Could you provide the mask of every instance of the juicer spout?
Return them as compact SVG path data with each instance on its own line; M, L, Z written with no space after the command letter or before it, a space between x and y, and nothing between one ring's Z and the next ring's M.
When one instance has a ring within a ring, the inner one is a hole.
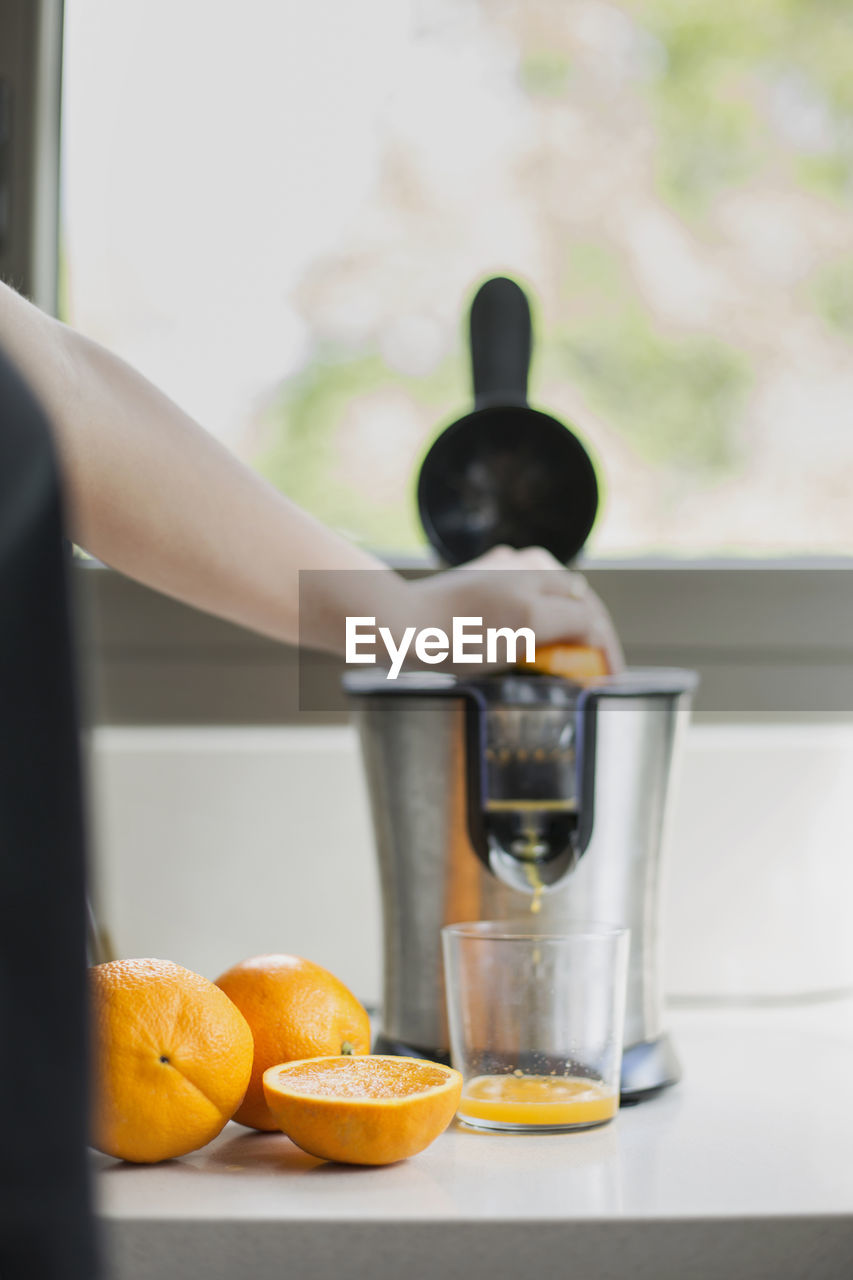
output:
M527 893L534 897L562 882L577 866L580 857L571 843L554 856L544 859L525 859L505 849L494 840L489 846L488 865L493 875L504 884L513 889Z

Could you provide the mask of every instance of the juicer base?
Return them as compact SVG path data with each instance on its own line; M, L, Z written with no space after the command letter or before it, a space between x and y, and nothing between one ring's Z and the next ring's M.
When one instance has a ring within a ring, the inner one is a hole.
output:
M654 1040L642 1042L626 1047L623 1052L621 1075L620 1104L624 1106L638 1103L653 1097L664 1089L678 1083L681 1078L681 1066L668 1033L663 1033Z
M634 1105L653 1097L664 1089L676 1084L681 1078L681 1068L669 1035L665 1032L655 1039L626 1047L623 1052L620 1097L620 1106ZM373 1053L421 1058L450 1065L450 1051L416 1046L393 1040L379 1032L373 1047Z

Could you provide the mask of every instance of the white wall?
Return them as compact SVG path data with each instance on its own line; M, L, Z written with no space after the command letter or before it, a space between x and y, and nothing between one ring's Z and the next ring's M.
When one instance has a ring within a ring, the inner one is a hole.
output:
M110 930L119 955L161 955L212 977L249 955L278 951L303 955L333 970L364 999L373 1000L379 988L380 916L368 816L354 739L349 729L305 729L273 730L106 729L95 731L92 754L98 912Z
M666 901L667 990L682 995L778 996L816 994L853 985L853 725L715 726L702 725L690 729L669 846Z
M92 761L98 909L122 955L162 955L213 977L233 962L252 954L279 950L305 955L332 969L368 1003L379 998L380 916L368 813L354 734L350 729L100 729L93 736ZM665 897L667 990L679 995L791 995L853 985L853 727L692 727L688 739L670 843Z

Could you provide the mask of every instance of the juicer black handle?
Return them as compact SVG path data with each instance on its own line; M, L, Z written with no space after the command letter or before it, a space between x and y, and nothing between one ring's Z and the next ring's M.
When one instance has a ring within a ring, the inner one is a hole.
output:
M471 305L470 318L470 339L475 409L487 408L497 404L526 405L528 376L531 357L532 335L530 308L524 291L511 279L496 277L485 282L478 291Z

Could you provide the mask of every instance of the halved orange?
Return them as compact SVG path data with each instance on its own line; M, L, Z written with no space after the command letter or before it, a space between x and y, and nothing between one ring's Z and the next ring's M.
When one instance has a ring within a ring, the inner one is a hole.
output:
M262 1078L266 1103L279 1128L301 1149L323 1159L352 1164L381 1165L396 1162L422 1151L447 1128L457 1109L462 1089L462 1076L452 1068L430 1061L385 1055L325 1056L286 1063L266 1069Z
M608 673L607 660L603 650L579 644L557 643L537 647L534 660L530 663L525 661L519 664L522 669L540 671L544 673L559 676L583 684L605 677Z

